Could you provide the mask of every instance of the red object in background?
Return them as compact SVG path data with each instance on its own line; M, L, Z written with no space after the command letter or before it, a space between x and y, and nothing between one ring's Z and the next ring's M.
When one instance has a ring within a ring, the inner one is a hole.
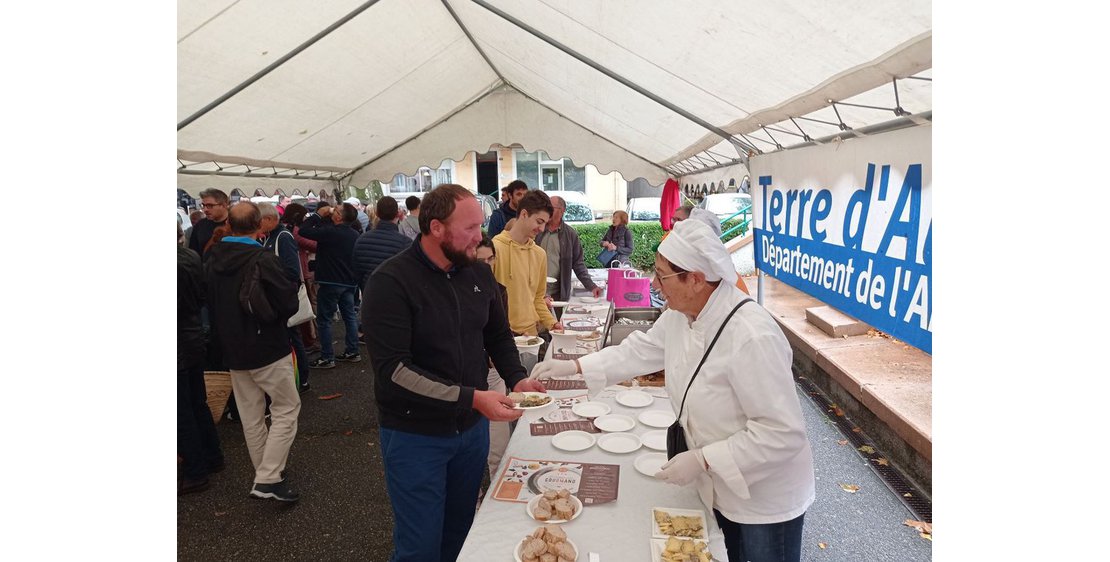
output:
M680 206L680 195L678 182L673 178L669 178L664 185L661 198L660 217L661 226L665 232L670 230L672 225L672 218L675 211Z

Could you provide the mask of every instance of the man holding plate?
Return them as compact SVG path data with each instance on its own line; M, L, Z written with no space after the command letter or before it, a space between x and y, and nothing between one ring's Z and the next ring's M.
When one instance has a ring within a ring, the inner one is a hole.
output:
M517 392L546 390L538 381L527 378L512 337L496 281L488 265L475 260L484 215L472 192L461 186L445 183L423 197L419 213L420 235L410 247L380 265L367 282L363 314L375 384L385 478L394 514L393 561L455 561L473 522L476 498L486 469L490 421L515 421L522 413L505 394L488 390L487 354L508 387Z

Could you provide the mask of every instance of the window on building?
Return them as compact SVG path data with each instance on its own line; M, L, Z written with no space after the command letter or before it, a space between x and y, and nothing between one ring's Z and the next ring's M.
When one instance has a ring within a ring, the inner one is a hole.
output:
M523 181L532 189L540 188L545 191L585 191L585 169L574 165L572 161L568 158L553 160L543 151L535 152L527 152L519 149L514 151L514 159L516 164L515 177Z

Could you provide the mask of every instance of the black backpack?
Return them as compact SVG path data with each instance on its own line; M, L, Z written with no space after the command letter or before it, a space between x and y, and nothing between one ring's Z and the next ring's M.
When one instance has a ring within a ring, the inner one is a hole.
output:
M270 254L259 252L248 262L239 293L239 300L244 312L253 317L260 323L286 322L298 309L299 304L296 291L291 282L280 272L272 277L263 275L259 259ZM285 298L280 297L284 292Z

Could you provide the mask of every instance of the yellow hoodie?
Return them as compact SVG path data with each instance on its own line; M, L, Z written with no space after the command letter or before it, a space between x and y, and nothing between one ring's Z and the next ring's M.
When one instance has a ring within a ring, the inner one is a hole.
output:
M519 334L538 335L537 322L550 329L556 320L544 302L546 290L547 262L546 252L531 239L522 245L514 241L506 229L493 238L497 258L493 265L493 272L497 281L507 289L508 299L508 317L512 331Z

